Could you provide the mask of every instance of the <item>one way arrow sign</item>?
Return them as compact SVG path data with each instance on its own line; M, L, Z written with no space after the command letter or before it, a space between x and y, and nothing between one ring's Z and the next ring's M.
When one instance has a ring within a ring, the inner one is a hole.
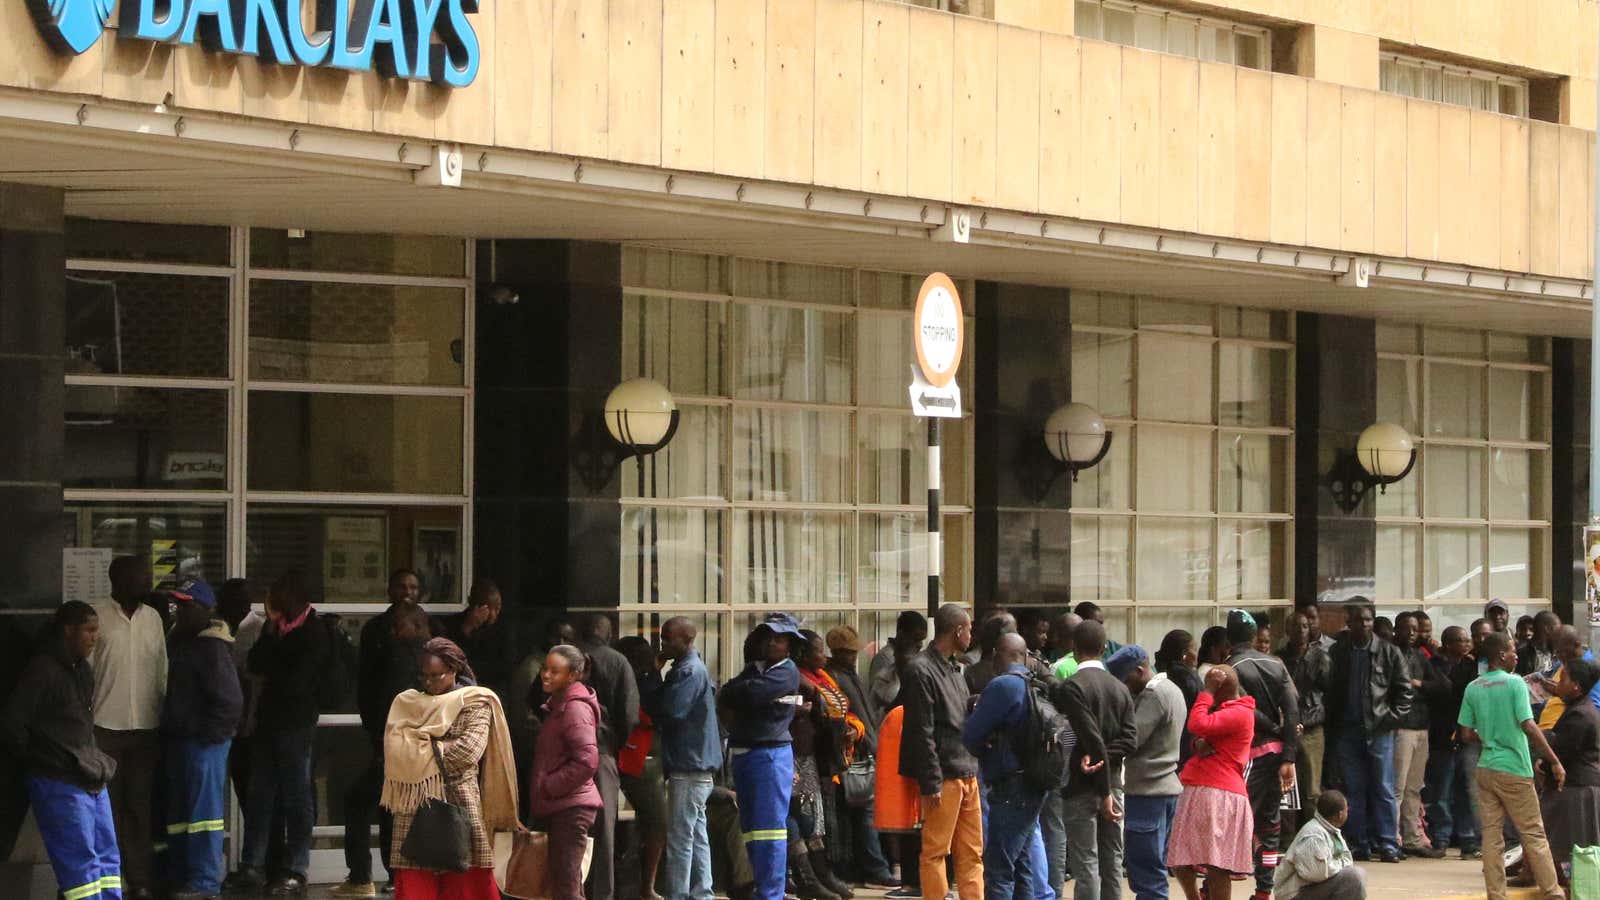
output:
M962 416L961 395L957 382L953 380L945 387L936 387L926 380L916 366L912 366L913 380L909 387L911 406L915 415L921 417L959 418Z

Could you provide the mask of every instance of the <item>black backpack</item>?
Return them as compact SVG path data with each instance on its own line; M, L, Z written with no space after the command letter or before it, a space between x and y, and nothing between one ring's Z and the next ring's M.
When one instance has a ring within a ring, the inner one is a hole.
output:
M1050 698L1050 691L1056 680L1044 674L1016 675L1024 679L1027 709L1023 726L1014 738L1013 746L1022 768L1022 777L1029 787L1043 792L1062 789L1067 785L1071 770L1071 760L1076 742L1076 735L1066 715L1060 712Z
M355 642L341 624L341 617L335 614L322 614L318 613L315 621L324 628L328 644L326 669L320 674L317 685L318 704L323 712L339 712L346 711L359 670L359 652Z

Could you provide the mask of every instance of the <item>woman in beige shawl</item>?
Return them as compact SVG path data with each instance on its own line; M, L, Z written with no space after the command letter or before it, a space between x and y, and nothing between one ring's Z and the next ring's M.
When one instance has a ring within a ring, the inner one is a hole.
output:
M381 804L394 815L391 863L397 900L501 900L494 876L493 833L519 829L515 772L508 729L500 702L493 692L477 685L460 647L445 638L434 638L425 644L421 664L421 690L409 690L397 696L391 707L384 734L385 776ZM473 829L469 867L464 873L420 869L401 852L418 808L429 798L445 800L464 809ZM444 764L441 773L432 744L435 738Z

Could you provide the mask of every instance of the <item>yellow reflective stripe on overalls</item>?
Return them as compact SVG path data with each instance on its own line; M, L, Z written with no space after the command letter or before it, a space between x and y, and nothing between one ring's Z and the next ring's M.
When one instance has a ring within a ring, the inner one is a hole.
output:
M99 884L102 890L117 889L119 890L124 886L120 875L114 875L112 876L105 876L100 879Z
M99 894L102 890L102 879L63 892L63 900L81 900Z
M743 833L743 839L746 843L760 841L768 841L783 840L787 839L788 834L787 829L762 829Z
M224 820L207 820L191 823L177 823L167 826L168 835L189 834L194 834L207 832L220 831L224 829Z

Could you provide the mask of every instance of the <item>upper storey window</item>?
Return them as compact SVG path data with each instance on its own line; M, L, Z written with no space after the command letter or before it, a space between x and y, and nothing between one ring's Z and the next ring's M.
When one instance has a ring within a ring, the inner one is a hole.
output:
M1265 28L1206 17L1153 5L1128 3L1117 0L1077 0L1075 33L1079 36L1212 61L1227 63L1263 70L1271 68L1271 33Z
M1380 87L1385 92L1516 116L1528 116L1529 85L1528 80L1514 76L1478 70L1396 54L1383 54L1380 64Z

